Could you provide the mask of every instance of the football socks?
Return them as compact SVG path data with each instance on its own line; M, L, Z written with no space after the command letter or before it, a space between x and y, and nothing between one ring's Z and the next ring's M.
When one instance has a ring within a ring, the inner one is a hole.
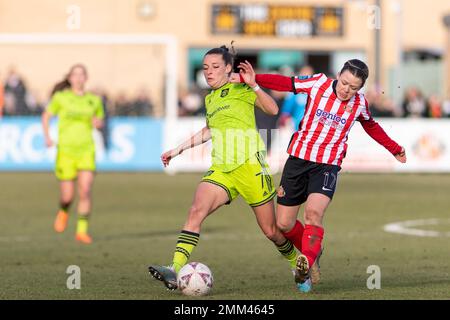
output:
M89 215L83 215L79 214L78 217L77 227L76 231L77 235L79 233L87 234L88 228L88 223Z
M288 260L290 264L292 269L295 269L296 265L296 261L298 254L293 245L291 241L287 239L282 245L276 245L277 248L280 253Z
M324 234L324 229L321 227L310 225L305 225L302 242L302 248L303 248L302 252L308 259L310 268L314 263L320 251L321 251L322 241Z
M297 249L301 252L302 252L302 236L303 238L304 227L301 222L297 220L294 226L289 232L283 233L286 239L290 240Z
M182 230L178 238L173 258L173 266L177 274L181 268L186 264L189 259L192 252L198 243L200 234L184 230Z

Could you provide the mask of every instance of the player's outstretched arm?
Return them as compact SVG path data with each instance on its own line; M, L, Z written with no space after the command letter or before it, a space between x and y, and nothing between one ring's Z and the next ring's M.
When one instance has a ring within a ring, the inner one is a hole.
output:
M276 74L256 74L255 77L256 83L261 86L272 90L290 92L295 92L294 84L293 78ZM245 82L240 73L232 73L230 77L229 81L233 83L238 83ZM248 61L245 63L240 63L238 68L242 69Z
M249 85L255 92L257 96L257 100L256 100L255 104L267 114L272 115L276 115L279 110L278 106L272 97L263 90L257 84L255 79L256 75L254 70L251 64L247 61L239 65L240 70L240 74L247 85Z
M360 121L363 128L369 136L383 146L390 152L391 152L398 161L402 163L406 163L407 159L405 149L390 138L379 124L371 118L367 120Z
M165 167L169 165L170 160L179 155L185 150L192 148L196 146L204 143L211 139L211 133L209 128L206 125L204 128L192 136L176 148L166 152L161 155L161 161Z

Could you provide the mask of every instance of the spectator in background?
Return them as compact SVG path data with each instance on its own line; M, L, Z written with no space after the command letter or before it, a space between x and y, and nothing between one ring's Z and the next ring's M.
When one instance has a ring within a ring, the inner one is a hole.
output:
M0 85L0 119L1 119L3 115L4 101L4 92L3 85Z
M131 109L131 105L126 96L125 93L121 92L122 93L119 93L115 100L114 107L115 112L114 112L116 116L125 116L129 115L130 109Z
M426 113L426 102L422 94L419 89L414 87L409 87L406 92L404 100L402 104L403 114L404 117L424 117Z
M447 100L444 101L442 106L443 116L444 117L450 117L450 90L449 93L447 97Z
M26 101L27 90L25 85L23 81L16 71L14 67L10 67L7 78L5 82L5 97L10 104L8 110L10 114L19 115L24 115L28 114L28 107Z
M308 96L305 94L297 94L289 93L286 97L282 106L281 110L281 114L279 118L279 126L283 127L289 124L291 124L295 132L298 128L304 114ZM299 74L300 77L305 77L312 76L314 73L313 67L306 65L300 69Z
M43 104L38 101L40 100L36 98L37 94L36 93L32 93L28 91L25 97L25 101L27 106L27 110L25 115L35 116L37 115L41 115L44 110L45 109Z
M133 111L134 115L139 116L152 116L153 114L154 107L150 97L147 90L143 89L141 89L138 94L136 99L133 103Z
M426 111L425 116L431 118L442 118L443 116L442 104L438 96L434 95L432 95L428 98L427 103L427 107Z
M383 94L381 94L374 89L372 89L367 91L366 96L372 116L377 117L395 117L395 111L394 113L395 107L394 103L390 98L385 98Z
M181 94L179 100L179 116L195 116L205 114L204 102L204 98L200 92L199 87L195 86L189 91L184 90Z

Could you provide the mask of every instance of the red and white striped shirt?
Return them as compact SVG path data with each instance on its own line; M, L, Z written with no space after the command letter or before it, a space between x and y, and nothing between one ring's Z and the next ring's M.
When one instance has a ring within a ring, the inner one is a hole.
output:
M334 79L329 78L323 74L317 74L311 77L290 78L277 75L257 75L256 80L261 86L280 91L292 91L296 93L308 93L308 102L305 108L305 114L300 124L299 129L292 137L287 151L291 155L306 160L314 162L340 166L346 153L348 135L355 121L359 121L370 136L394 154L400 153L401 148L396 142L389 138L382 128L372 119L369 109L368 103L363 94L358 93L348 101L340 101L334 92L333 85Z

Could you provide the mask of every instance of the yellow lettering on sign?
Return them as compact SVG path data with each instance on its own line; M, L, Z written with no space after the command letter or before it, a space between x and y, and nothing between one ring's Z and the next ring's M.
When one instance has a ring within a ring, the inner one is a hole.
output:
M274 35L274 24L270 22L246 22L244 25L244 33L250 35Z

